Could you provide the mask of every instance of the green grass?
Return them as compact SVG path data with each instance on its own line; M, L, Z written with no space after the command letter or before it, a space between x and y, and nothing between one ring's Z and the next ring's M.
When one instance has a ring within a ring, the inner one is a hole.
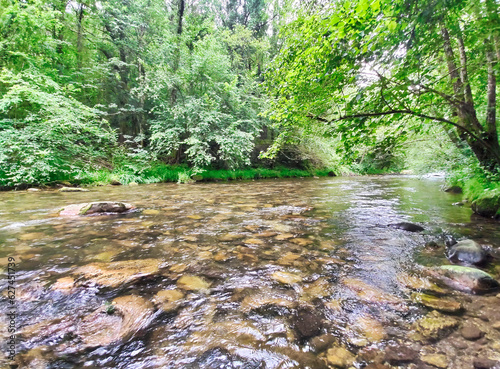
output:
M189 183L191 178L201 182L262 179L271 178L287 178L300 177L327 176L333 171L330 169L323 169L305 170L282 167L277 167L273 169L263 168L250 168L233 170L207 169L200 173L196 173L191 169L186 166L174 166L161 163L156 163L139 173L123 168L117 168L113 170L102 169L88 172L81 172L70 182L82 185L105 185L117 182L126 185L134 182L140 184L168 182Z

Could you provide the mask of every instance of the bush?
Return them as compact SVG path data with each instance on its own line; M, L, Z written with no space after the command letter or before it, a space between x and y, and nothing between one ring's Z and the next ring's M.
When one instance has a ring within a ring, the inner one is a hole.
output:
M109 160L116 143L116 136L105 120L101 119L99 112L84 105L62 92L58 84L33 70L17 75L3 69L0 81L0 187L11 187L26 184L37 184L70 179L83 168L97 168Z

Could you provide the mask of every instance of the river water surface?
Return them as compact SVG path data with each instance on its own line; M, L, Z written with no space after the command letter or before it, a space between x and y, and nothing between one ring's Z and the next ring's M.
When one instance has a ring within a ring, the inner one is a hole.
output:
M454 206L462 197L441 191L442 180L401 177L334 178L277 180L183 185L169 184L91 188L90 192L62 193L56 191L0 193L0 259L5 270L10 256L16 258L16 364L20 368L315 368L344 367L473 368L474 360L495 366L500 358L500 294L476 296L436 286L427 287L436 296L461 303L460 311L439 313L438 320L453 320L444 330L428 335L417 327L419 321L434 310L419 303L414 296L426 288L423 269L447 263L444 243L450 239L470 238L496 251L500 246L500 229L497 222L475 217L467 206ZM128 202L139 210L125 215L60 218L57 211L65 205L103 200ZM426 229L414 234L388 225L401 222L417 223ZM484 269L499 280L498 259ZM464 327L472 325L481 331L472 339L462 332ZM11 308L5 286L1 299L2 312ZM0 359L8 368L6 340ZM6 333L8 323L4 319L1 330ZM426 247L432 240L434 247Z

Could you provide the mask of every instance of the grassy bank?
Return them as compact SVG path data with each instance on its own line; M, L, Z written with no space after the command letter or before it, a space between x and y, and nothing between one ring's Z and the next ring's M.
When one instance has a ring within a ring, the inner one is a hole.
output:
M500 176L498 175L486 174L480 171L476 171L473 173L469 173L457 172L448 179L448 184L451 186L457 186L461 188L465 198L469 201L474 212L482 216L500 218Z
M96 185L119 184L126 185L132 183L144 184L151 183L174 182L183 183L220 181L261 179L272 178L282 178L305 177L334 175L333 171L327 168L321 169L304 170L284 167L277 167L272 169L266 168L250 168L234 170L207 169L198 173L194 171L186 166L173 166L160 163L151 166L139 173L119 168L112 170L103 169L95 171L85 172L81 172L68 182L79 185Z

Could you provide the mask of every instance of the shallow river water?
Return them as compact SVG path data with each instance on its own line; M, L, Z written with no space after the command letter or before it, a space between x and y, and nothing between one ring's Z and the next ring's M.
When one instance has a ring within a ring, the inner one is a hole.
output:
M3 266L1 312L16 308L16 365L20 368L262 368L443 368L500 367L500 295L496 292L483 295L467 294L433 282L425 270L451 263L445 258L446 240L471 238L496 254L500 245L500 223L473 216L468 206L454 206L462 197L441 191L442 180L398 176L275 180L184 185L170 184L92 188L90 192L62 193L56 191L0 193L0 260ZM65 205L103 200L128 202L138 208L129 214L67 218L58 216L58 210ZM15 306L8 298L6 269L9 257L15 257ZM413 233L389 225L401 222L420 224L426 230ZM419 301L418 292L425 292L438 300L437 310ZM500 275L499 259L494 259L483 268L498 280ZM9 367L7 336L1 345L0 366ZM10 322L2 312L2 332L5 336ZM443 300L460 308L440 308ZM420 323L427 318L432 324Z

